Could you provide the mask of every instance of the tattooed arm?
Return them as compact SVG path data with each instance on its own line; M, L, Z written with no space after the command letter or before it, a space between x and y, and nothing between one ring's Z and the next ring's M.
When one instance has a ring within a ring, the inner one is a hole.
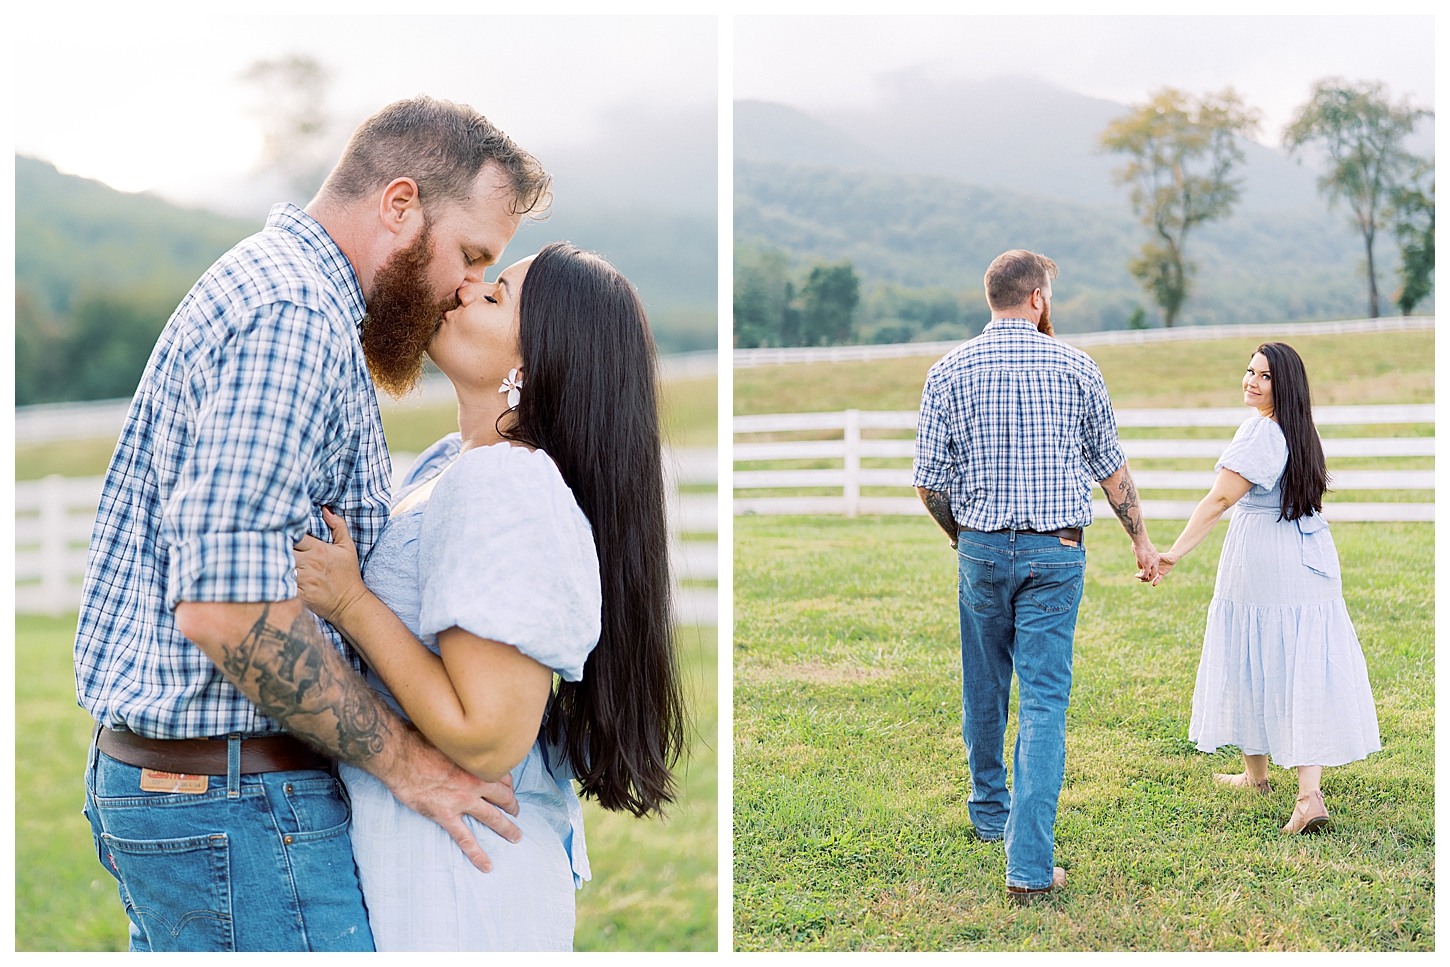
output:
M313 617L296 598L280 602L248 603L181 602L176 609L176 625L259 710L298 737L378 777L405 805L445 828L476 867L488 872L492 865L461 817L470 814L514 843L520 832L495 803L516 815L518 806L508 782L486 783L458 767L391 711L321 634Z
M930 514L947 534L952 547L956 548L960 529L954 518L949 494L920 487L915 488L920 498Z
M1158 577L1159 555L1148 537L1146 526L1143 520L1137 491L1132 479L1126 460L1113 474L1099 482L1110 505L1132 542L1140 570L1139 577L1141 581L1152 581Z

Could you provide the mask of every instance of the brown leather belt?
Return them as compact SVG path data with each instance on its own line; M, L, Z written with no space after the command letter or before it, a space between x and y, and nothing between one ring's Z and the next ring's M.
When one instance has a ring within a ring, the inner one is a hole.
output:
M1083 531L1081 527L1067 527L1047 532L1038 531L1027 529L1015 529L1016 533L1055 537L1066 539L1081 543L1083 538ZM1007 533L1013 529L1001 529L989 533ZM984 533L980 531L974 531L970 528L962 528L963 530Z
M147 738L131 732L101 728L97 740L99 749L112 758L129 765L166 772L193 775L226 776L228 772L228 743L226 738L161 740ZM241 739L240 774L249 774L299 770L331 770L332 761L289 734L275 736Z

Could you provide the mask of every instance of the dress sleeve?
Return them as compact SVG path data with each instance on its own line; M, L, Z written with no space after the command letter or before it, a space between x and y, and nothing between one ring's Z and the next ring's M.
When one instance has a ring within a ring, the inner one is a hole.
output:
M1215 471L1228 468L1261 488L1272 489L1284 471L1287 461L1287 447L1281 431L1272 420L1262 417L1253 417L1240 426L1233 440L1215 465Z
M420 634L431 635L456 626L481 637L514 646L569 681L581 680L585 660L599 640L602 604L598 562L590 526L551 459L544 453L505 444L468 450L438 481L425 509L419 540Z

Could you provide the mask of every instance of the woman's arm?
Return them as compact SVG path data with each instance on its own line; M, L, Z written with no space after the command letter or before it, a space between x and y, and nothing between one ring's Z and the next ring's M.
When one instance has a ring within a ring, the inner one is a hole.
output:
M312 611L330 622L362 653L421 732L454 762L481 778L496 782L523 760L536 739L552 686L553 671L509 645L484 639L455 626L438 635L441 658L424 646L392 611L362 585L355 548L341 518L325 509L323 514L335 538L331 545L307 535L296 547L299 594Z
M1225 512L1251 489L1253 484L1234 471L1225 468L1220 470L1210 491L1197 505L1190 519L1172 547L1161 556L1159 579L1152 581L1155 586L1179 560L1199 544L1210 532Z

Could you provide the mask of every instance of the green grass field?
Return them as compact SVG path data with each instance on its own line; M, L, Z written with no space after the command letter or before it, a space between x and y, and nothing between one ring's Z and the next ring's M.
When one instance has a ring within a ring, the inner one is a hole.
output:
M1116 407L1230 407L1242 405L1240 380L1252 352L1264 340L1248 338L1194 342L1169 342L1136 346L1099 346L1087 350L1100 367ZM918 408L921 388L934 357L918 357L864 362L794 364L735 370L734 414L835 411L844 409L903 410ZM1316 405L1434 402L1434 336L1433 331L1298 337L1291 343L1304 360Z
M87 821L82 815L84 769L91 728L90 716L76 705L71 656L76 620L23 616L16 619L16 797L15 910L16 950L126 950L127 922L112 879L97 861ZM715 950L717 941L717 788L716 636L714 628L684 628L680 641L695 733L682 781L683 797L663 822L604 812L591 802L585 804L585 820L593 878L577 896L576 948L583 950Z
M1214 787L1210 773L1237 770L1233 750L1199 754L1186 739L1194 676L1224 525L1155 590L1137 583L1127 539L1108 522L1089 529L1086 590L1078 621L1065 779L1057 825L1056 862L1070 871L1065 892L1030 908L1011 907L1004 898L1002 845L975 841L967 815L968 776L960 733L960 676L954 556L944 537L927 518L738 518L735 524L734 943L743 950L1434 950L1434 733L1433 526L1426 524L1336 524L1347 602L1368 662L1384 749L1366 760L1325 772L1324 787L1336 830L1316 838L1280 834L1294 802L1293 774L1276 767L1272 797L1250 798ZM1158 542L1171 542L1182 522L1151 523Z

